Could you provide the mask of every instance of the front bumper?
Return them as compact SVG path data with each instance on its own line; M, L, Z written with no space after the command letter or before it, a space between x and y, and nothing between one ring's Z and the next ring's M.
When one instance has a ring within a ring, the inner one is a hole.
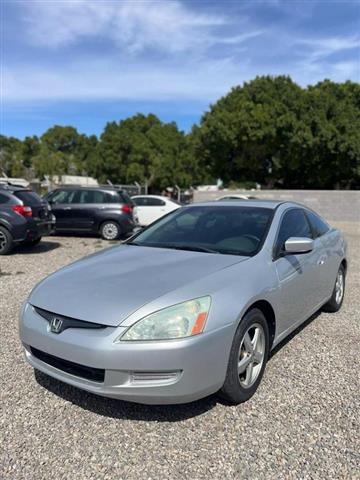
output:
M57 335L50 332L48 322L36 313L28 303L22 313L20 320L20 337L24 345L26 359L35 368L63 382L99 395L147 404L159 404L186 403L206 396L217 391L224 382L233 333L233 325L186 339L158 342L127 342L113 343L125 327L108 327L99 330L70 328ZM32 348L64 360L86 367L104 370L104 381L94 381L55 367L32 353Z

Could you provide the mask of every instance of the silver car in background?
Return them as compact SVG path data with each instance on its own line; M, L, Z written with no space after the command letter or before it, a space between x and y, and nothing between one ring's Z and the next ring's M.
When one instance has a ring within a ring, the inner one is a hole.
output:
M304 321L322 307L329 311L337 311L343 302L347 264L345 240L339 231L332 228L314 212L301 205L288 202L247 200L237 201L195 204L179 209L162 218L121 245L113 247L80 260L51 275L36 286L23 306L20 317L20 335L27 361L35 368L59 380L99 395L149 404L184 403L218 392L228 401L236 404L247 400L254 394L262 378L269 352Z

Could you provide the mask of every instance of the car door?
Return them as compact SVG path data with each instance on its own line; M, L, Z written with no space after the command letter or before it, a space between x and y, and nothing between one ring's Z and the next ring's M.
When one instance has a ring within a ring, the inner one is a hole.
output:
M107 207L104 196L104 192L93 189L79 189L76 193L71 207L72 227L74 230L91 231L93 230L97 214L97 210Z
M182 205L180 205L176 203L171 199L168 199L164 200L164 202L165 204L163 210L163 215L164 215L178 209Z
M133 200L137 206L137 215L139 220L139 224L144 226L148 225L156 220L162 216L166 213L165 202L161 199L155 197L145 196L138 196L133 198Z
M155 221L165 215L169 210L170 209L167 210L165 201L159 198L153 197L148 197L146 206L145 207L146 214L147 224L149 224Z
M273 258L279 282L278 309L278 324L279 334L283 333L292 328L294 324L304 320L313 313L320 301L321 296L318 290L318 278L317 271L319 258L321 255L321 244L315 240L314 250L308 253L296 254L284 253L284 245L286 240L291 237L299 237L314 238L308 221L303 210L299 208L292 208L285 211L282 217L274 247Z
M51 206L52 212L55 216L56 220L56 229L61 230L67 230L71 228L72 220L72 202L76 193L75 190L69 189L59 189L54 192L49 194L47 197L47 199Z

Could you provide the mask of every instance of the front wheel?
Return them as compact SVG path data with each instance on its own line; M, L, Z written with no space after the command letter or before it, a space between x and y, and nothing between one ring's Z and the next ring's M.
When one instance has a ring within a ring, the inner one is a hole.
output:
M345 290L345 270L343 265L340 265L339 270L338 270L334 287L330 300L323 306L323 310L327 312L337 312L341 307L343 302Z
M120 237L121 231L119 225L114 221L106 221L104 222L103 222L100 228L100 234L102 238L109 241L118 239Z
M233 404L238 404L246 401L252 397L260 384L265 368L269 351L269 331L266 319L262 312L258 309L254 308L245 315L238 327L233 340L225 381L220 393L223 398Z

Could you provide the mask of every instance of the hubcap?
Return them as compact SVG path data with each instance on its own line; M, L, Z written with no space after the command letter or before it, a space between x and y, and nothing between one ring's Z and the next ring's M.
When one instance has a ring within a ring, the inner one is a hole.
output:
M103 231L103 235L107 240L111 240L115 239L118 235L118 230L119 232L117 225L113 223L108 223L104 226Z
M344 291L344 278L343 273L340 269L337 275L335 287L335 300L337 304L340 304L342 300Z
M4 233L0 231L0 250L4 249L6 245L7 241L6 237Z
M265 351L265 335L263 327L259 324L255 323L248 328L240 344L238 360L238 372L240 385L245 388L251 387L257 379L260 373L264 361Z

